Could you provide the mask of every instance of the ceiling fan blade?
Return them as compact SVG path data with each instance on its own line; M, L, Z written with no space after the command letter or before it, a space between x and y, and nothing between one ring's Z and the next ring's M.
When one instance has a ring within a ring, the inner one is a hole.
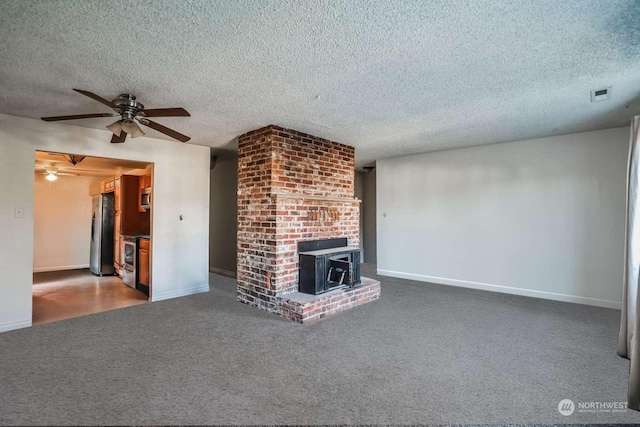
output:
M65 116L60 116L42 117L41 119L48 122L55 121L71 120L80 119L94 118L107 117L112 117L116 115L115 113L96 113L94 114L71 115Z
M127 133L123 131L121 131L120 136L115 135L115 134L112 136L111 143L124 143L127 135Z
M86 91L77 89L72 89L75 91L93 99L113 109L117 109L117 106L110 101L107 100L91 92Z
M139 122L155 130L165 134L173 138L182 142L188 142L191 138L178 132L157 123L149 120L144 120Z
M162 108L160 109L147 109L142 112L141 116L146 117L185 117L190 116L189 112L182 108Z

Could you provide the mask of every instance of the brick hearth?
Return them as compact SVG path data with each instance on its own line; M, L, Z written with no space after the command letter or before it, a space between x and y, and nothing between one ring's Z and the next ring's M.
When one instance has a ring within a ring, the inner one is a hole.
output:
M354 198L354 184L355 172L353 147L295 131L271 125L239 136L238 181L238 265L237 270L238 300L297 321L302 321L307 317L322 317L312 309L299 304L293 294L298 291L298 264L297 241L346 237L350 246L359 246L359 200ZM380 287L367 282L366 286L337 291L328 297L318 295L314 304L326 315L375 299L379 296ZM313 316L297 316L298 309L306 314L313 312Z
M279 297L281 308L281 313L283 317L301 323L309 323L323 318L327 316L374 300L378 298L380 294L380 282L370 278L362 277L362 284L353 288L344 290L340 289L328 292L318 295L313 295L296 292L284 295Z

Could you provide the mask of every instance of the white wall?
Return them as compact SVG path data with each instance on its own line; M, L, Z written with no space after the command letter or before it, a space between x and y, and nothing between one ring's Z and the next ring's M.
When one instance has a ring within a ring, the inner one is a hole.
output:
M626 167L628 151L629 127L386 159L377 162L378 272L383 275L617 308L621 300L625 207Z
M96 184L100 182L100 178L81 176L61 176L54 182L48 182L43 174L35 175L34 204L33 212L34 220L34 239L33 272L62 270L89 267L90 248L92 199L91 190Z
M377 225L376 204L376 180L377 174L376 169L364 174L363 185L364 189L363 194L362 212L363 224L363 230L362 234L364 251L364 262L368 263L377 264L377 258L376 229Z
M151 267L152 282L151 299L155 301L208 290L209 200L209 148L205 147L143 137L120 144L109 144L110 132L4 115L0 115L0 269L0 331L31 325L31 295L33 262L34 202L34 167L36 150L61 152L150 162L154 162ZM24 218L13 218L16 206L24 209Z
M364 173L362 172L356 171L354 175L354 197L361 201L359 208L359 224L360 246L362 250L361 257L361 263L365 261L364 236L364 222L363 209L364 201L363 203L364 187Z
M237 269L237 168L237 156L219 157L210 173L210 252L209 265L212 272L228 275L235 276Z

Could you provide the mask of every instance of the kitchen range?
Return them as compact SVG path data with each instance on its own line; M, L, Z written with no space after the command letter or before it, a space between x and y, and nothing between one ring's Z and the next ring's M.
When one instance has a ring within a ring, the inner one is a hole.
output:
M119 275L125 285L149 295L151 285L149 272L151 187L151 175L136 176L132 175L120 175L101 182L101 194L94 197L92 219L91 262L91 272L96 275Z
M149 295L148 271L149 271L148 255L150 236L146 235L133 236L128 235L124 237L123 275L123 281L126 285L139 290ZM146 251L146 257L141 253Z

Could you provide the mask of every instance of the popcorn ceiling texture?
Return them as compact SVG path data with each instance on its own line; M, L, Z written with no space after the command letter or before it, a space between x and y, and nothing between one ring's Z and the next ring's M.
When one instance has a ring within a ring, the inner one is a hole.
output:
M233 149L236 135L273 123L355 146L358 165L379 158L411 153L601 129L628 125L631 116L640 113L640 2L632 0L540 1L505 0L487 1L360 0L132 1L126 0L58 1L4 0L0 17L0 113L31 117L107 111L104 106L73 92L72 88L88 89L111 99L122 92L133 92L149 108L184 106L194 117L158 119L161 123L193 137L193 143ZM589 90L614 86L610 101L590 103ZM74 125L103 128L111 119L92 119L49 126ZM167 138L149 129L149 136Z
M298 291L298 265L297 242L327 238L346 237L350 246L359 246L359 201L354 198L354 183L355 175L353 147L276 126L269 126L239 136L238 177L238 201L237 268L238 300L281 315L284 300L278 297ZM371 295L360 292L343 299L348 302L351 296L365 302Z

